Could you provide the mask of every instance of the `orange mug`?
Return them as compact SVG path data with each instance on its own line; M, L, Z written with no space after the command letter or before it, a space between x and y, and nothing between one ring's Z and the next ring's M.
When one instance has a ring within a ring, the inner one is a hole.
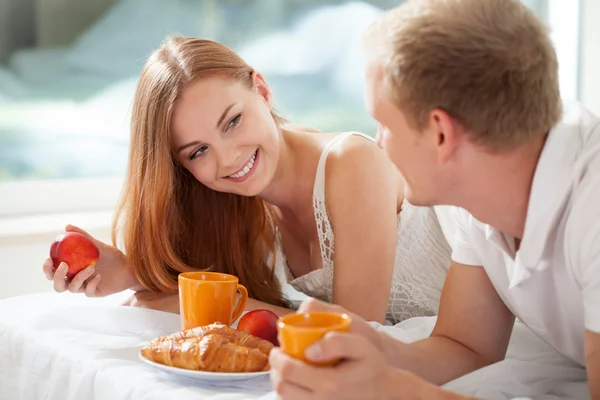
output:
M247 288L240 284L236 276L223 273L211 272L187 272L179 274L178 278L181 325L183 330L219 322L229 326L239 318L246 306L248 298ZM241 295L236 305L236 299L238 291Z
M278 329L280 346L283 352L293 357L313 365L322 366L329 366L334 365L341 360L337 359L317 363L309 361L305 358L304 352L309 346L323 338L327 332L333 331L340 332L348 332L351 324L351 319L347 314L330 312L306 312L286 315L279 320L277 325Z

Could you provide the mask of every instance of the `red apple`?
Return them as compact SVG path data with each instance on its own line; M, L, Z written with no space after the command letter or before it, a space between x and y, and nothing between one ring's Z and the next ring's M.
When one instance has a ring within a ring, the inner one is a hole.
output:
M271 342L276 346L279 345L277 337L277 322L280 316L269 310L262 310L254 310L247 313L239 320L237 329Z
M56 250L58 245L58 241L56 239L52 244L50 248L50 257L52 258L54 266L54 270L55 269L58 267L59 263L58 264L56 257L55 259Z
M71 279L80 271L91 265L95 265L99 257L99 250L87 236L76 232L67 232L56 237L50 248L50 255L54 264L54 269L58 268L61 262L65 262L68 266L67 278Z

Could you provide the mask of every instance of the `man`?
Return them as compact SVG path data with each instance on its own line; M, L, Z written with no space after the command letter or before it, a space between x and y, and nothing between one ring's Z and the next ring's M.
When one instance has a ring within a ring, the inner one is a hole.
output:
M329 334L305 353L309 359L322 360L343 357L345 361L332 368L316 368L290 358L278 350L271 353L272 381L279 395L286 399L371 399L464 399L437 386L504 358L516 316L558 352L587 369L591 397L600 400L600 120L578 105L563 109L560 98L556 55L544 25L518 0L412 0L386 14L371 30L366 40L370 60L367 69L367 101L370 112L381 125L378 140L406 178L406 198L415 205L458 205L456 234L452 265L443 290L437 322L430 338L407 345L378 332L355 316L351 334ZM310 301L302 310L338 308Z

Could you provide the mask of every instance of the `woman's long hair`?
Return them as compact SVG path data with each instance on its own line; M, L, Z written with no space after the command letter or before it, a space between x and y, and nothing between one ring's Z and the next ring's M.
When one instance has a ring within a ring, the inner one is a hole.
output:
M117 244L117 233L122 238L128 261L140 283L151 291L176 292L178 288L178 274L185 271L209 269L235 275L248 290L250 297L275 305L288 306L274 271L274 226L273 215L265 202L257 197L247 197L213 191L200 183L177 162L173 149L171 127L174 108L184 88L191 82L208 77L219 76L242 82L253 88L253 69L231 49L216 42L194 38L171 37L147 61L137 86L132 112L130 149L126 182L113 224L113 244ZM282 120L273 112L274 118L279 125Z

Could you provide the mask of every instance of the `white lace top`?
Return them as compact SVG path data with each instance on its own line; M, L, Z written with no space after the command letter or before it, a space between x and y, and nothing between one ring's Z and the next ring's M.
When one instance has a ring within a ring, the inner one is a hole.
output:
M404 200L398 219L397 247L390 296L386 318L389 322L396 323L408 318L419 316L437 315L441 290L451 261L451 250L445 238L433 208L429 207L416 207ZM277 267L282 268L289 284L296 290L305 294L328 302L332 302L334 239L334 234L327 213L325 199L325 175L327 157L332 148L349 135L359 135L373 142L373 138L357 133L349 132L337 136L329 142L321 155L317 168L313 191L313 208L318 231L322 263L322 268L308 273L297 278L293 278L283 251L279 234L277 242Z

